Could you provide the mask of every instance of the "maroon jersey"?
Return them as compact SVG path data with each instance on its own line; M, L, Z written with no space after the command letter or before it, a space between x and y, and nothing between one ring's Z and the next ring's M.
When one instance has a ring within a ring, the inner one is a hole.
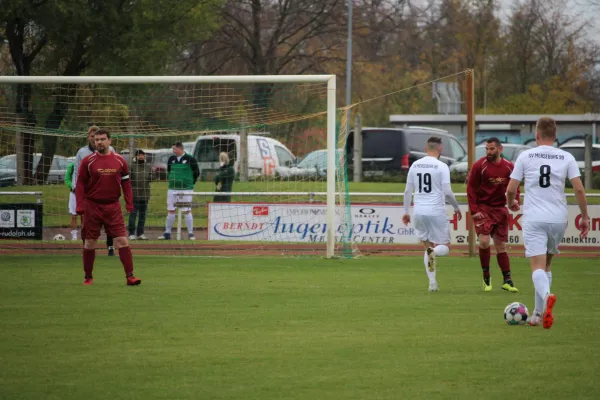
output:
M95 203L104 204L114 203L119 201L122 187L127 209L129 211L133 210L133 201L132 188L129 179L128 165L122 157L114 152L104 155L95 152L83 159L79 167L78 174L78 183L76 186L76 200L78 213L83 212L84 208L84 202L88 200Z
M469 173L467 185L467 194L470 210L472 214L480 212L479 205L485 205L491 207L503 207L507 204L506 191L514 165L509 161L502 158L499 163L494 163L487 160L487 157L483 157L474 163ZM516 201L519 202L520 194L519 188L517 191Z

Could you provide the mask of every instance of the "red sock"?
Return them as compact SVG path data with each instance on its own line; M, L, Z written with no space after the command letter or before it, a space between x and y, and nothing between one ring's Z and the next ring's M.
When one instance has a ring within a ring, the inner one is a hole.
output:
M87 277L91 278L92 276L96 252L95 249L88 249L84 248L83 251L83 262L85 274L86 279Z
M120 248L119 249L119 257L123 265L126 276L129 276L133 274L133 260L131 250L132 249L128 246Z
M480 247L479 250L479 254L480 262L484 277L484 279L489 279L490 275L489 271L490 257L490 249L489 247L485 249L484 249Z
M510 260L508 255L507 252L502 252L504 253L499 253L496 255L497 261L502 272L504 277L504 282L511 280Z

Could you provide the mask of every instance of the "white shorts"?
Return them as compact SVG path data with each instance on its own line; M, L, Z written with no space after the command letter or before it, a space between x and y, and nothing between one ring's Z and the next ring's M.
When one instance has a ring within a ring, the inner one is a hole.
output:
M558 246L563 238L567 227L567 223L553 223L533 221L529 222L523 221L523 233L526 257L531 257L540 255L551 254L559 254Z
M69 213L72 215L77 215L76 206L76 197L75 193L71 192L69 194L69 203L68 201Z
M178 207L175 206L176 203L184 202L185 203L192 203L192 194L193 190L173 190L169 189L167 195L167 211L175 211ZM181 211L185 212L187 211L191 211L191 207L181 207ZM185 194L182 196L181 194Z
M413 217L413 222L417 235L421 241L428 241L437 244L446 244L451 242L449 220L447 216L435 216L414 214Z

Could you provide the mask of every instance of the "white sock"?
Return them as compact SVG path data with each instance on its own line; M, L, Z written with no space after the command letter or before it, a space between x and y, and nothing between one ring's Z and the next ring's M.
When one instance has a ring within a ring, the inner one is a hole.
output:
M445 245L439 245L434 248L434 254L437 256L445 256L449 254L449 247Z
M547 276L544 270L539 269L532 272L532 279L534 286L536 294L539 295L543 300L548 293L549 295L549 281ZM543 305L542 307L541 312L543 309Z
M549 271L547 273L546 271L547 278L548 276L549 284L549 291L552 285L552 273L553 272Z
M429 279L430 284L436 282L436 271L434 270L433 272L429 271L428 266L428 260L429 258L427 254L427 251L425 251L424 256L424 263L426 272Z
M175 221L176 214L172 213L170 213L167 215L166 222L166 228L165 232L170 234Z
M544 306L544 299L541 297L539 295L536 291L535 294L535 308L534 313L536 313L541 314L543 310Z
M75 228L74 230L71 230L71 235L73 240L77 240L78 232Z
M193 217L191 213L192 212L185 214L185 222L188 229L188 233L192 234L193 232Z

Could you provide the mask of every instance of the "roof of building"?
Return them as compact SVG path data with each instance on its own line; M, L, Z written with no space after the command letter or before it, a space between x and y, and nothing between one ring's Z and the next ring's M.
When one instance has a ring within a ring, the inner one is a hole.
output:
M600 122L600 114L589 114L573 114L551 115L521 114L478 114L474 117L477 123L534 123L540 118L544 116L551 116L556 122L569 123L583 123ZM409 115L400 114L390 115L390 122L407 124L416 123L440 124L455 123L466 123L467 119L466 114L452 115L429 114L417 115L413 114Z

